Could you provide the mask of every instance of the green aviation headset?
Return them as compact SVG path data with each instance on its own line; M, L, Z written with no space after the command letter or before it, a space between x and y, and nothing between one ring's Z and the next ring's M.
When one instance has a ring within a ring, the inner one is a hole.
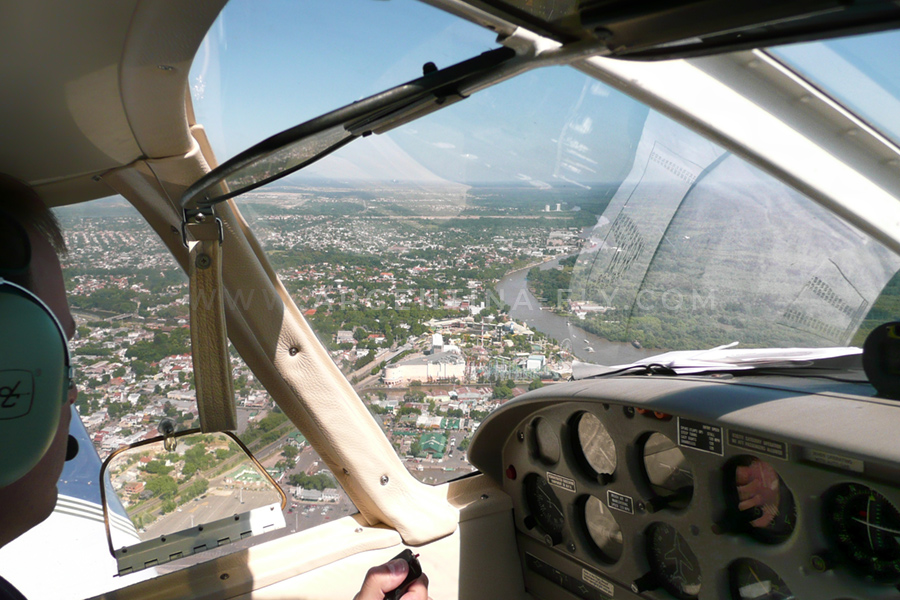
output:
M56 316L42 300L25 288L2 277L27 272L30 256L29 249L24 252L24 263L11 268L0 268L0 488L15 482L37 465L49 448L58 429L62 406L67 402L69 383L73 376L66 334Z

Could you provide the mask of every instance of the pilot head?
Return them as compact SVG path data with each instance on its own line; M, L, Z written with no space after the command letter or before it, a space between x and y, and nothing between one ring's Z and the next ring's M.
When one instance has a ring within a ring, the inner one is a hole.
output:
M57 221L32 189L15 179L0 174L0 280L0 301L7 302L0 310L0 426L0 547L47 518L56 504L57 484L66 456L71 409L77 392L70 382L67 341L74 335L75 325L68 307L58 253L64 252L64 243Z

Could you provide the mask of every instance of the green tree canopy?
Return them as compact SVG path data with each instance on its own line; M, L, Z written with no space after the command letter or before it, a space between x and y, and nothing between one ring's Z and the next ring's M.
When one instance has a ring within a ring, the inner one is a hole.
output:
M167 475L158 475L148 479L145 485L145 489L151 492L155 496L159 497L165 500L172 499L176 493L178 488L176 481L171 477Z

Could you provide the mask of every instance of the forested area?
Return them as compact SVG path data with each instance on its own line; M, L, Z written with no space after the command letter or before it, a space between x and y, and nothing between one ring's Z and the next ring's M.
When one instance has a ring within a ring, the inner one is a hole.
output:
M302 487L304 489L313 489L321 491L327 488L336 488L337 486L333 478L329 475L325 473L321 473L313 475L307 475L303 473L293 474L289 476L290 485Z
M366 339L369 334L380 334L385 336L384 346L391 346L399 335L403 339L410 335L420 335L426 331L424 323L431 319L443 319L458 315L458 311L421 304L415 304L393 308L367 307L355 304L346 306L332 305L330 312L318 312L308 318L311 325L325 345L333 350L340 346L333 340L338 330L353 331L360 348L374 348L375 344Z
M687 310L684 305L671 310L658 310L655 315L623 302L612 311L598 314L590 314L578 325L587 331L615 342L639 342L643 347L653 349L688 349L707 348L738 341L744 348L778 346L774 332L785 323L763 323L758 308L737 299L717 302L706 298L695 298L686 292L676 297L686 305L697 300L702 310ZM557 305L557 299L573 297L571 293L575 256L559 261L562 268L541 270L536 266L528 272L528 284L534 294L543 304L565 312L565 307ZM869 311L850 343L854 346L861 346L870 332L880 324L900 319L900 273L897 273L888 283ZM654 289L643 298L654 300L661 306L662 294ZM807 339L809 345L816 345L817 339L810 334ZM779 345L790 345L790 338L787 342ZM576 293L573 299L581 299ZM619 300L627 295L619 294ZM801 335L791 330L792 335Z
M279 439L280 434L275 430L288 421L287 416L280 412L274 412L255 423L249 423L246 430L240 434L240 438L243 443L249 447L252 443L256 446L263 446L271 443Z
M308 266L316 266L326 264L338 264L347 267L359 267L377 269L383 267L383 261L379 256L336 250L315 250L304 247L296 247L288 250L273 250L268 253L268 258L276 270L293 269Z
M172 261L172 265L160 269L102 268L80 264L67 264L64 272L70 305L75 309L106 312L112 314L134 313L140 303L139 315L146 317L153 315L151 308L170 304L174 299L187 293L187 276ZM93 278L104 283L104 287L93 289L88 293L75 293L76 281L82 281L86 278ZM183 316L187 314L187 306L182 310L167 306L157 309L156 316L169 317ZM140 285L142 292L131 289L132 285ZM128 286L121 285L120 281L128 281Z
M553 268L542 270L537 266L530 269L527 276L529 287L534 295L544 304L559 309L563 307L557 305L558 300L568 298L570 289L573 270L578 256L571 256L558 261L559 268Z
M145 362L156 362L168 356L190 353L190 333L188 328L177 328L168 333L159 331L155 332L152 340L136 342L127 349L126 356Z

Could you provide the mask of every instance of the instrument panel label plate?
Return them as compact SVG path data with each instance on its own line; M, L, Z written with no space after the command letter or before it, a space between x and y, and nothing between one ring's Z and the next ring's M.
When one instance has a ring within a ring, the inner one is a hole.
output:
M634 514L634 503L633 498L620 493L609 490L607 492L607 503L609 508L618 510L630 514Z
M563 588L576 596L585 600L612 600L614 588L611 583L588 571L583 569L581 581L576 575L570 575L554 567L526 551L525 556L526 568L547 580Z
M803 453L804 458L810 461L827 466L858 473L864 473L865 469L864 461L829 452L806 448Z
M701 422L678 417L678 445L713 454L724 456L723 435L723 428L719 426L706 424Z
M613 584L594 573L584 568L582 570L582 577L583 581L611 597L613 597L615 589Z
M574 480L552 472L547 471L547 479L550 484L570 492L575 493L576 491L576 485Z
M732 430L728 430L728 444L732 446L747 449L783 460L789 460L789 456L788 447L786 443L750 434L739 432Z

